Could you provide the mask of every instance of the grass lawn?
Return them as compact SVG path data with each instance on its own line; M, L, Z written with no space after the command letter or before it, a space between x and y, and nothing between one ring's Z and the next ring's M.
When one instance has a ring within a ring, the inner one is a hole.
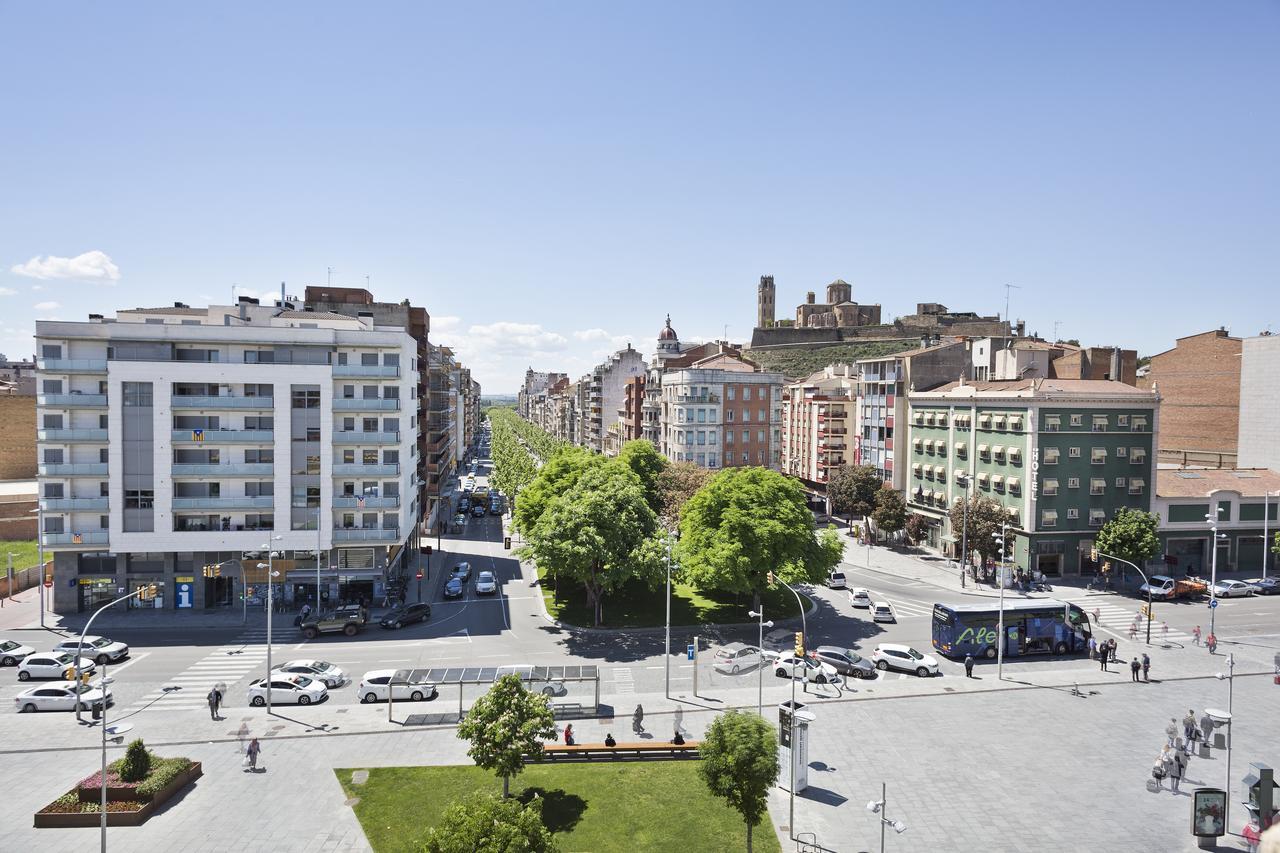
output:
M33 540L0 540L0 574L7 569L9 552L13 554L13 566L15 571L30 567L36 566L39 561L38 557L37 542ZM46 554L47 559L51 558L51 554Z
M511 782L512 796L530 796L535 792L544 799L543 818L564 851L728 851L745 849L746 824L723 800L713 797L697 774L697 761L656 761L563 765L531 765ZM420 850L428 829L437 822L447 805L479 788L501 794L501 779L474 766L371 768L365 785L350 784L352 769L335 770L348 797L360 799L353 809L376 853ZM753 834L754 850L769 852L782 850L767 814Z
M703 591L672 581L671 625L694 625L706 623L734 624L752 622L747 613L753 609L752 595L739 596L719 591ZM604 598L602 627L652 627L665 625L665 586L652 591L642 583L632 582ZM563 582L558 595L553 584L539 569L544 600L552 618L574 625L589 627L593 625L593 616L581 584ZM766 591L763 598L766 619L784 619L800 615L794 595L786 589L774 588Z

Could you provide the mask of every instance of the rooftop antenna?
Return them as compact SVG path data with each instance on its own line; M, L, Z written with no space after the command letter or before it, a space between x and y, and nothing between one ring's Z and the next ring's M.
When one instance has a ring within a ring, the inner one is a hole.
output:
M1009 305L1011 289L1021 289L1020 286L1009 284L1005 284L1006 292L1006 301L1005 314L1004 318L1007 323L1010 318L1009 309Z
M331 283L332 275L334 268L328 265L327 270L327 286L331 287Z
M280 305L281 309L286 309L286 283L282 280L280 290Z
M366 291L367 289L368 291L371 286L370 282L371 276L367 273L365 277L366 279Z
M1055 344L1059 342L1058 331L1061 321L1054 320L1054 333L1053 331L1054 340L1053 341Z

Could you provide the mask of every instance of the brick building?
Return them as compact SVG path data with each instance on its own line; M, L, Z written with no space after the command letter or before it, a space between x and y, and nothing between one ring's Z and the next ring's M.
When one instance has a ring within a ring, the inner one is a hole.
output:
M1241 363L1242 341L1220 328L1177 339L1175 347L1152 357L1148 374L1139 381L1139 388L1157 387L1161 397L1161 428L1159 436L1160 461L1186 466L1232 467L1235 463L1241 404Z

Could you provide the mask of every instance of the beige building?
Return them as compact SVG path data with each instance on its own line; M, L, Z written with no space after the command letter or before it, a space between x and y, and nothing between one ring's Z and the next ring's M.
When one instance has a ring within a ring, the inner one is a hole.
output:
M832 470L853 461L852 447L858 380L854 366L845 364L829 366L802 381L786 385L783 396L783 411L781 471L800 480L822 495Z
M754 363L732 352L723 352L701 359L688 367L665 372L661 382L659 430L660 438L659 450L671 461L688 462L710 469L737 466L760 466L778 470L781 466L782 391L784 378L780 373L764 372Z

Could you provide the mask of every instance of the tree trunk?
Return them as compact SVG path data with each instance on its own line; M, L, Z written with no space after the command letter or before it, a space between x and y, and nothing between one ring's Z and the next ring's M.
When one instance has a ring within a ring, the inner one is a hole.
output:
M509 788L509 775L505 774L503 776L503 795L504 799L510 797Z
M752 853L752 833L753 827L748 821L747 826L747 853Z

